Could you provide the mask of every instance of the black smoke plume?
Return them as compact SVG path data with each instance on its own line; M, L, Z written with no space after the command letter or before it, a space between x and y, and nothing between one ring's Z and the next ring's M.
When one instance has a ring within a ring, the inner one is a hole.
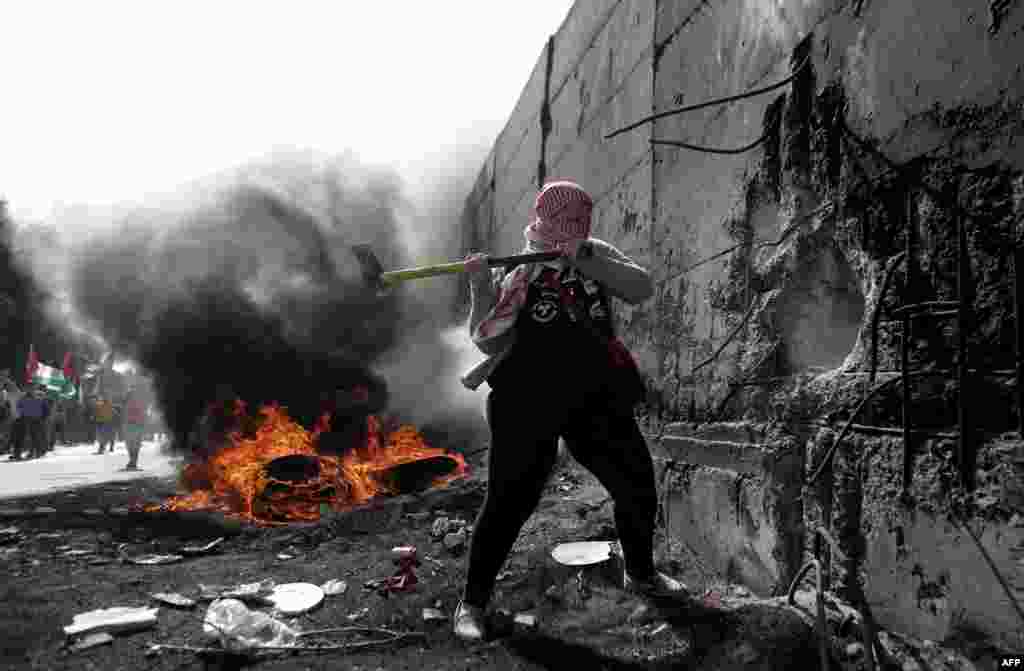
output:
M291 416L309 428L324 410L333 412L331 431L320 440L321 449L344 451L360 440L366 414L388 408L396 413L416 415L415 401L445 394L422 386L451 369L457 355L441 334L451 320L451 292L398 291L381 296L365 283L351 246L359 242L371 245L386 268L409 262L402 221L410 212L398 180L388 172L370 171L347 159L324 166L296 161L247 170L233 177L230 184L208 192L199 204L136 211L120 218L116 225L71 245L63 284L77 320L122 355L134 360L152 376L159 405L177 448L184 449L207 408L230 395L242 399L252 411L273 400L287 406Z

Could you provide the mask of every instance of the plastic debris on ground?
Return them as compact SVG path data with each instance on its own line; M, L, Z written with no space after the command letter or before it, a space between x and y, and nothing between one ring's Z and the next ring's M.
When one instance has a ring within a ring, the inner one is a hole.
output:
M131 607L115 607L91 611L74 616L72 624L64 627L65 634L69 636L79 636L95 632L122 633L145 630L155 625L159 608Z
M555 547L550 554L554 560L561 564L569 566L587 566L600 563L609 559L612 553L611 541L585 541L579 542L564 543Z
M181 549L182 554L190 556L195 556L209 553L215 549L224 541L224 537L221 537L203 545L187 545Z
M179 562L184 558L180 555L150 554L133 557L123 556L124 561L134 564L141 565L164 565Z
M346 581L337 579L332 579L322 584L320 587L326 596L334 596L344 594L347 590L348 585Z
M192 608L197 602L195 600L176 593L155 593L150 596L158 602L174 607L181 608Z
M393 562L399 567L392 576L371 580L364 584L364 588L376 590L383 596L393 593L409 591L413 590L418 582L414 569L420 565L416 546L401 546L392 549Z
M242 584L235 586L199 585L199 600L210 601L222 598L231 598L251 603L257 603L265 605L269 604L268 598L276 585L275 581L271 579L266 579L262 581Z
M236 652L247 653L258 652L260 648L291 646L298 640L298 633L286 624L277 620L262 612L249 610L244 603L236 599L220 599L211 603L205 614L203 625L203 633L210 639L218 641L224 649Z
M102 632L87 635L77 640L69 646L70 650L74 652L81 652L97 646L111 643L115 638L108 633Z
M318 586L308 583L288 583L276 586L267 598L278 612L285 615L297 615L308 612L322 603L325 597L324 591Z
M447 619L443 612L435 608L424 608L422 611L422 619L427 622L434 621L442 621Z

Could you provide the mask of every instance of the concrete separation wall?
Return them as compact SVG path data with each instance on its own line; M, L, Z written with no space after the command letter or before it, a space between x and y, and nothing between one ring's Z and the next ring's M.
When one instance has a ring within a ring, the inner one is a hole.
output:
M860 406L870 380L883 382L900 369L900 342L911 343L913 368L955 369L956 321L935 319L905 332L893 309L905 303L954 300L958 294L956 221L966 216L972 327L967 336L971 366L1013 369L1012 269L1007 256L1024 209L1024 3L947 0L659 0L595 0L577 3L537 59L532 75L467 200L463 221L465 247L504 254L519 251L535 189L547 179L575 178L595 197L594 235L609 240L653 271L656 295L642 306L616 305L617 327L651 381L644 423L651 435L666 435L654 449L668 469L669 534L690 544L703 559L761 592L778 592L808 554L807 530L819 525L835 535L849 562L833 562L837 589L876 608L881 622L917 635L955 638L969 632L1008 648L1022 645L1018 618L1009 597L985 599L966 585L998 585L976 554L970 580L953 587L973 556L961 533L942 523L941 503L955 502L989 545L1000 573L1015 577L1021 569L1016 532L1024 506L1007 487L1009 462L999 457L998 435L1016 428L1012 378L979 374L961 394L956 377L914 376L908 417L921 442L912 445L913 497L892 495L903 417L899 384ZM605 134L647 115L777 82L792 74L793 82L766 95L663 118L606 141ZM977 455L977 490L965 491L957 481L957 402L986 399L972 406L967 436ZM893 539L880 531L882 521L912 515L918 521L899 525L921 555L912 562L891 560ZM944 571L950 574L944 626L917 604L922 584L937 584ZM805 484L839 428L859 408L858 426L812 488ZM728 150L760 141L748 152L712 153L650 143L653 138ZM743 438L742 423L761 428ZM909 239L914 252L900 264Z

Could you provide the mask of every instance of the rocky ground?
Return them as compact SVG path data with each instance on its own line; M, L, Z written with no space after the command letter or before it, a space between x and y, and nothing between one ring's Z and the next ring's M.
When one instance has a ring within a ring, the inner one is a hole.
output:
M761 600L706 573L691 558L659 556L661 568L691 585L692 599L651 603L621 590L621 567L615 558L585 572L582 591L578 571L556 564L549 552L559 542L614 539L610 505L601 486L571 462L561 465L502 573L494 604L493 639L480 644L464 645L451 635L450 619L464 574L464 539L483 496L482 469L447 488L398 497L315 524L273 528L250 527L205 514L152 514L138 511L141 504L160 500L175 489L173 480L155 478L96 486L0 502L0 632L0 669L133 669L236 668L243 658L171 650L152 653L153 644L215 646L201 632L206 603L184 608L161 606L154 626L135 633L114 634L113 640L88 649L76 649L63 630L77 613L118 606L156 606L150 594L163 591L198 598L201 585L235 585L271 579L277 583L345 581L347 588L307 614L284 620L302 631L342 627L371 627L415 635L398 642L345 651L307 651L247 660L262 669L564 669L568 664L580 669L815 669L818 658L811 593L801 592L794 608L782 598ZM413 591L385 593L365 585L395 572L393 547L410 545L418 547L417 583ZM860 668L861 652L851 627L841 632L833 625L830 668ZM183 547L220 538L226 539L209 552L166 564L138 565L126 560L149 554L180 554ZM971 668L968 662L946 650L927 648L916 669ZM359 632L337 632L302 641L320 646L372 640ZM829 599L829 616L834 625L842 619L841 606ZM536 625L513 621L515 615L533 615ZM914 656L905 652L902 668L914 668ZM441 612L443 619L427 619L425 608ZM905 643L886 637L893 649Z

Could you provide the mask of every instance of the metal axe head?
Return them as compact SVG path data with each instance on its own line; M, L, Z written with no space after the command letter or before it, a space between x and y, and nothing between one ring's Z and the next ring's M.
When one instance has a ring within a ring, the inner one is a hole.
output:
M381 278L384 271L382 265L369 245L359 244L351 247L353 253L360 265L362 277L365 283L370 287L378 291L383 290L384 288Z

